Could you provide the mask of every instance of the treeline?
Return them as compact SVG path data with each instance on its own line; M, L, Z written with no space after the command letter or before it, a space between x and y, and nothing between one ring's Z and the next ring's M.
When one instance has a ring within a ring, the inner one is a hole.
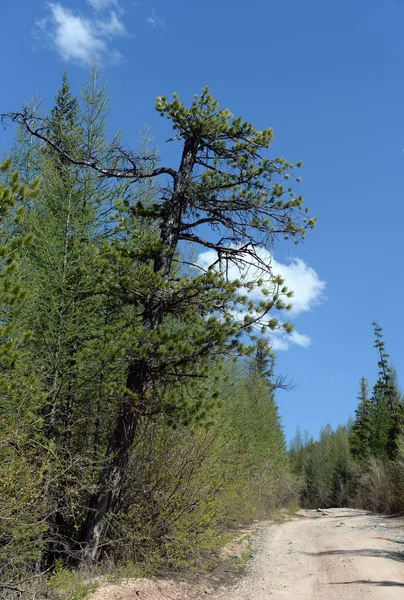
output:
M256 334L280 327L290 331L291 325L275 319L273 311L288 310L292 293L260 258L259 249L280 237L299 241L314 224L301 200L283 180L289 179L294 166L285 160L264 157L274 138L271 129L260 131L219 107L206 88L187 109L176 95L171 103L164 97L157 99L156 110L171 121L180 150L179 168L161 166L149 132L145 132L137 150L124 150L120 134L109 141L107 135L108 97L95 69L76 98L65 76L49 117L36 105L7 116L19 125L10 158L1 164L0 205L0 586L11 598L32 588L25 581L90 562L132 563L150 571L198 563L204 553L217 548L224 529L263 516L274 508L296 502L299 482L291 472L274 392L283 381L275 377L271 346ZM214 253L209 267L197 257L205 250Z
M291 442L289 453L293 472L302 478L303 484L301 495L301 501L304 506L313 507L351 506L384 512L396 512L404 510L404 403L395 372L391 365L386 351L380 324L373 323L374 334L378 360L378 377L370 394L367 379L361 378L355 418L346 425L333 430L330 425L321 430L319 440L315 441L306 433L303 437L299 429Z

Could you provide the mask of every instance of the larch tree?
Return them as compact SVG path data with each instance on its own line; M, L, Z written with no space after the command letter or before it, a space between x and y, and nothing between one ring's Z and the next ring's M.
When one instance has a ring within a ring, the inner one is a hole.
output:
M27 291L21 278L20 263L21 256L32 241L31 235L0 236L0 457L0 587L6 592L14 587L22 568L30 569L41 554L42 549L40 536L44 528L45 510L43 500L43 470L34 468L45 454L40 433L41 418L40 413L44 400L37 377L27 367L25 355L30 333L19 328L19 324L14 317L25 301ZM8 174L9 184L0 184L0 233L18 230L26 202L33 199L39 192L38 179L26 186L21 180L17 171L11 172L11 161L7 160L0 164L0 173Z
M47 530L48 548L44 556L44 566L52 565L57 557L73 555L77 523L81 519L86 492L104 452L106 432L112 407L111 393L105 390L121 377L118 354L121 341L116 332L117 315L109 310L108 295L109 284L97 277L100 270L99 250L108 235L115 235L116 225L109 218L118 196L126 198L126 185L99 178L95 172L73 164L50 146L35 138L36 144L20 131L14 153L18 164L29 152L33 173L25 172L25 176L38 174L40 178L39 193L28 204L17 228L24 235L30 235L33 241L23 252L21 263L21 276L28 295L18 311L19 322L33 333L25 353L30 367L41 379L47 402L42 408L42 425L46 439L54 445L55 462L48 468L49 478L54 484L47 487L48 503L52 508ZM65 75L47 124L47 136L65 152L90 156L95 151L104 158L110 149L105 138L107 102L106 90L98 85L98 72L93 70L82 90L82 102L72 94Z
M309 218L301 196L296 196L287 182L295 165L282 158L270 158L265 154L273 141L273 129L260 130L221 108L206 87L187 109L175 93L172 101L160 96L156 102L156 110L171 121L174 131L172 141L180 144L180 159L178 168L155 165L153 156L146 156L118 147L105 164L95 155L85 157L82 152L68 152L47 134L48 119L38 123L27 111L11 115L13 120L25 126L31 134L45 141L60 157L79 167L88 167L107 179L118 178L132 183L160 180L159 194L148 203L124 204L119 208L121 229L137 241L131 249L119 239L113 240L105 250L105 260L116 269L116 287L119 293L124 292L140 322L136 337L127 352L128 365L125 387L118 402L116 423L111 434L104 465L100 472L97 490L91 496L80 536L85 560L98 558L109 515L117 506L126 468L141 417L165 411L174 418L189 419L196 413L203 414L214 399L195 397L193 382L206 375L213 361L221 355L242 350L242 334L252 334L255 328L283 328L290 331L292 326L270 315L271 311L288 309L291 295L282 278L274 274L269 260L263 260L262 248L271 249L278 237L298 243L315 224L315 219ZM185 272L180 250L184 242L190 242L201 250L212 250L212 264L206 268L196 259ZM255 287L260 288L260 300L256 303L248 293ZM157 224L150 232L139 227L139 222ZM133 262L141 265L133 278ZM235 279L228 274L235 268L239 276Z

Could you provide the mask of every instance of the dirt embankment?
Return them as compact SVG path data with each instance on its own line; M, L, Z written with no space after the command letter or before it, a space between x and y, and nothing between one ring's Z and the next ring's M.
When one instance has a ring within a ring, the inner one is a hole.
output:
M252 560L247 574L237 585L203 589L199 586L192 586L171 581L156 582L139 580L98 590L90 600L200 600L205 597L220 600L366 600L402 600L404 596L404 519L380 516L353 509L330 509L325 511L301 511L297 519L278 525L270 525L262 531L259 551Z

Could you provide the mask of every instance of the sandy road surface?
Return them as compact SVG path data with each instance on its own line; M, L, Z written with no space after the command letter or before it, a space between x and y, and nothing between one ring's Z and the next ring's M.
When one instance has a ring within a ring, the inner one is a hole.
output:
M251 566L249 573L236 588L213 596L221 600L357 600L368 599L387 600L404 599L404 520L369 514L363 511L348 509L331 509L323 512L311 511L301 511L302 518L270 527L262 533L261 548Z
M307 600L404 600L404 519L385 517L351 509L330 509L326 511L300 511L298 518L278 525L269 525L261 531L259 549L249 568L247 575L234 587L220 585L212 581L202 581L194 584L170 580L134 579L101 588L87 600L208 600Z

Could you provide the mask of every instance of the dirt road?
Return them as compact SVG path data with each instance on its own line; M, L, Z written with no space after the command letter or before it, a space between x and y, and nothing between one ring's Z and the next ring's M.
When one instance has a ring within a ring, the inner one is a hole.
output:
M404 519L385 517L351 509L330 509L326 511L300 511L296 519L277 525L270 525L261 530L258 552L251 562L247 575L235 586L223 585L210 581L193 584L171 580L156 580L146 579L130 580L101 588L88 600L202 600L210 598L219 600L404 600Z
M253 562L247 577L240 582L236 589L213 595L219 600L359 600L363 599L390 600L404 599L404 520L373 515L362 511L350 509L331 509L326 511L302 511L299 519L269 527L262 535L261 548Z

